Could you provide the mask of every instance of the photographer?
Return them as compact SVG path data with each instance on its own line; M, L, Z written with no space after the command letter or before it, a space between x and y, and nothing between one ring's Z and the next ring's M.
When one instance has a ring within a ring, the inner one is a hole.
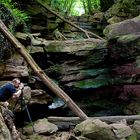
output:
M23 83L21 83L20 79L16 78L15 77L12 81L5 84L0 88L0 102L6 102L9 98L13 97L14 98L18 98L21 94L22 91L21 91L24 87Z

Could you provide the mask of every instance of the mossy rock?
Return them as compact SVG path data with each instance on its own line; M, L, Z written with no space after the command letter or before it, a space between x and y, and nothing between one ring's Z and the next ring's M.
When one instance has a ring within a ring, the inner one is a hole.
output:
M119 1L115 1L117 2L111 6L113 7L110 7L106 14L106 18L108 19L114 16L121 17L125 17L129 18L134 17L139 15L139 11L140 12L138 7L137 6L138 2L135 0L130 0L132 1L128 0L117 0ZM123 21L123 18L122 19Z

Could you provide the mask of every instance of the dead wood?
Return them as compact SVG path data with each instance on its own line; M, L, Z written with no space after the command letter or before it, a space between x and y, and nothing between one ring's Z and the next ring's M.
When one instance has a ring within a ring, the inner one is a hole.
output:
M96 117L87 117L90 119L100 119L101 121L110 122L114 122L119 121L123 119L125 119L127 121L131 121L140 120L140 115L132 115L128 116L110 116ZM48 119L47 117L48 121L53 122L67 122L76 123L80 123L81 121L79 117L48 117Z
M63 44L70 44L68 45L77 43L79 44L86 43L101 43L106 41L104 40L102 40L93 38L78 40L62 40L64 41L56 40L48 40L41 38L40 38L36 36L33 35L35 34L29 34L18 32L15 34L16 38L17 38L23 41L25 41L30 38L31 45L34 46L47 46L51 44L61 44L63 41Z

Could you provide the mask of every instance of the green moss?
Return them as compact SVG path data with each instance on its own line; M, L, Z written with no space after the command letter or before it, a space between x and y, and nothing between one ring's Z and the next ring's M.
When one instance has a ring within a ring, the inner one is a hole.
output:
M61 44L56 44L58 43L53 44L53 43L49 45L46 49L46 51L51 52L61 52L62 50L63 47L64 49L63 43Z
M90 88L99 88L99 87L108 85L112 83L112 81L110 77L106 75L101 75L99 76L95 79L87 79L75 82L72 84L77 88L87 89Z
M127 35L124 35L120 37L119 36L118 42L120 42L125 43L135 41L138 37L139 39L139 35L131 34Z
M49 23L48 22L47 27L49 30L53 30L57 28L58 26L58 24L56 23Z
M128 0L120 0L116 2L115 3L108 11L108 18L113 17L111 16L125 17L129 17L127 18L138 16L139 14L139 8L137 8L137 4L138 5L136 0L130 0L132 1Z
M24 27L23 31L24 30L25 31L27 30L27 26L26 26L25 22L29 20L29 17L26 12L22 11L17 8L16 7L12 0L1 0L0 7L1 5L0 10L1 8L0 13L0 18L1 16L2 20L9 19L10 24L7 26L11 32L14 32L15 26L20 25L18 24L22 24ZM10 12L10 16L9 14Z
M134 133L127 139L130 140L137 140L137 138L136 133Z
M97 76L103 73L107 73L108 71L108 69L90 69L86 70L82 70L80 71L81 75L86 76Z
M106 27L103 31L103 33L106 37L110 31L110 28Z
M32 135L29 137L29 140L44 140L44 137L42 136L40 136L36 134Z

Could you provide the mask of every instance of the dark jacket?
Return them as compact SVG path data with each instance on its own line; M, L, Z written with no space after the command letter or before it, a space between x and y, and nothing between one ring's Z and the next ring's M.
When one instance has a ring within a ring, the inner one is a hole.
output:
M0 90L0 101L4 102L7 101L11 96L12 98L12 96L16 91L16 89L12 83L7 83L1 87Z

